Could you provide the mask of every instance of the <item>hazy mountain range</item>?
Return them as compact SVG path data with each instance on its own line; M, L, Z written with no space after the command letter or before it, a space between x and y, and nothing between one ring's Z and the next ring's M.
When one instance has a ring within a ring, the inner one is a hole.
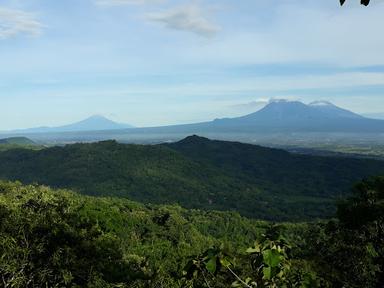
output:
M93 116L82 121L68 125L57 127L43 127L11 131L2 133L2 137L25 136L30 137L34 140L61 142L92 141L111 139L117 139L123 141L132 141L132 139L142 139L146 136L146 141L156 141L170 139L179 139L191 134L210 135L214 134L221 135L239 134L246 135L269 135L273 133L285 134L298 133L347 133L359 135L365 135L379 133L384 133L384 120L368 118L336 106L329 102L319 101L307 104L297 101L280 100L271 102L261 109L253 113L241 117L216 119L212 121L198 123L156 127L135 128L128 124L117 123L101 116ZM227 136L220 139L229 139Z

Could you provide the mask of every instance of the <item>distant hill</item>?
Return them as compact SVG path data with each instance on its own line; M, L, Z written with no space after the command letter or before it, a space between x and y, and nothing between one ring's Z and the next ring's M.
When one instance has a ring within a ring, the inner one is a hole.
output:
M77 144L44 149L40 151L12 150L0 153L0 179L18 180L28 183L36 182L57 187L71 188L86 194L100 196L115 196L128 198L146 203L178 203L187 208L199 208L211 210L235 210L246 216L272 220L301 220L332 216L335 210L334 200L349 193L351 185L362 178L373 175L384 174L384 161L334 157L321 157L291 154L286 151L233 142L213 141L197 136L191 136L177 143L157 145L126 145L111 141L89 144Z
M25 137L12 137L8 138L0 139L0 144L18 145L35 145L36 143L30 139Z
M27 133L52 133L69 132L90 131L113 130L125 129L129 128L133 128L133 126L128 124L118 123L108 119L102 116L95 115L86 119L72 124L56 127L43 127L24 129L15 130L7 133L15 133L20 134Z

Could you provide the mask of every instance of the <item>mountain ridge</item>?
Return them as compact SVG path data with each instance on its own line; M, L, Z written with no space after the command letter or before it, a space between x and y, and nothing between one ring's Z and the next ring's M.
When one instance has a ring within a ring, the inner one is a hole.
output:
M367 118L326 101L316 101L309 104L305 104L299 101L272 101L263 108L255 112L243 116L232 118L223 118L197 123L135 128L129 129L131 127L111 121L113 126L106 126L93 129L81 126L81 121L74 124L80 124L80 128L75 129L69 125L58 127L60 129L48 128L42 128L13 131L8 134L4 132L0 135L17 135L21 136L34 134L34 140L49 141L54 138L54 142L62 141L66 142L91 141L98 141L110 139L129 139L132 134L143 135L147 134L160 139L166 137L172 138L177 134L183 137L193 134L210 134L219 133L228 134L235 133L267 135L273 133L286 134L299 133L352 133L356 134L377 133L384 133L384 120Z

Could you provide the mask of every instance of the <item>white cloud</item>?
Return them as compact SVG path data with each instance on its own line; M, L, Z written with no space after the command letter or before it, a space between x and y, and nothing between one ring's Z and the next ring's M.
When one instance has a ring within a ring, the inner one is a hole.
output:
M208 17L206 11L203 11L202 7L194 3L193 4L181 6L164 11L155 13L150 13L146 15L148 20L161 23L167 28L178 30L182 30L192 32L205 37L210 37L216 34L220 29L220 27L211 21Z
M270 99L266 98L259 98L261 99L256 99L256 100L245 103L238 103L230 106L231 109L243 111L252 110L257 110L263 107L267 104L269 103Z
M194 63L199 63L245 65L261 63L293 63L297 62L318 63L347 66L384 65L384 37L380 37L384 23L384 3L378 4L369 8L361 7L359 3L341 8L336 1L311 1L305 2L296 0L277 2L275 7L267 1L252 1L258 4L263 2L268 9L268 19L263 13L264 9L249 8L250 13L254 12L253 20L245 12L243 21L234 20L232 27L225 22L227 29L223 29L218 39L209 45L201 45L197 47L185 47L182 51L184 57ZM247 26L243 25L245 20L252 24Z
M20 34L24 34L30 36L37 36L42 33L43 26L35 17L33 14L20 10L11 9L0 7L0 39L4 39L9 38L16 36Z
M96 0L96 4L100 5L109 6L113 6L132 5L136 5L153 4L157 4L166 2L166 0Z

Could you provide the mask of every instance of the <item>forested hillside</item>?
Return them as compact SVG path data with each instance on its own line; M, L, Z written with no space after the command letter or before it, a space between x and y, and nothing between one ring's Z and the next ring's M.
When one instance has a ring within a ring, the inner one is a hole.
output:
M190 136L181 141L165 145L180 152L185 156L191 159L213 165L240 179L245 182L254 184L261 189L274 195L287 196L296 195L329 198L344 196L350 186L362 178L382 174L384 170L384 161L366 160L341 157L321 157L295 154L279 149L274 149L236 142L217 141L197 136Z
M89 144L78 144L49 148L38 151L21 149L11 150L0 153L0 179L19 180L25 183L39 183L61 188L70 188L88 195L124 197L146 203L177 203L188 208L197 208L213 210L230 210L237 211L245 216L270 220L294 220L299 221L333 216L335 211L334 200L347 194L351 185L365 177L384 174L384 161L333 157L319 157L293 154L280 150L232 142L213 141L193 135L175 144L163 145L126 145L111 141Z
M145 205L119 198L95 198L61 190L56 191L35 185L25 186L18 183L0 182L0 271L2 287L24 288L57 287L144 287L150 288L159 287L167 288L178 287L268 287L354 287L379 288L383 280L384 254L383 246L384 196L384 178L377 178L359 184L355 189L355 197L339 205L339 221L305 224L274 224L243 218L236 213L192 210L186 210L178 206Z

